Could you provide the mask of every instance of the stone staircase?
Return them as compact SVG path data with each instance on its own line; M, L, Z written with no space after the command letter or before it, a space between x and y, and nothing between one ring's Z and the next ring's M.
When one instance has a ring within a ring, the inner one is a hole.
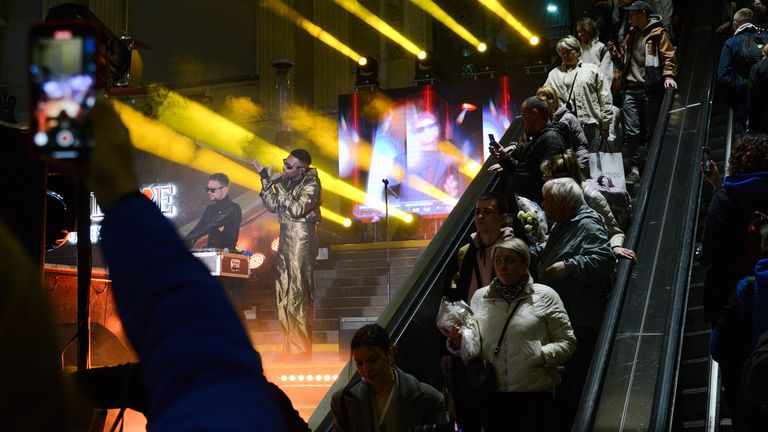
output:
M337 345L339 341L339 327L340 317L379 317L388 302L387 284L386 251L383 243L364 244L331 246L328 259L318 261L315 271L315 298L313 328L313 341L315 345L330 344ZM264 270L248 281L224 282L225 288L236 307L240 309L253 342L261 352L279 351L283 338L282 331L277 320L274 290L274 269ZM390 242L390 297L396 293L425 249L428 242L420 241Z

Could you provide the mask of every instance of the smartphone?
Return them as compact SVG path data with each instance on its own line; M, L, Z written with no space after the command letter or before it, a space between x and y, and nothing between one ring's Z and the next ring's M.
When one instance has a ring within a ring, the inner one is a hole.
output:
M32 27L29 34L29 62L28 71L30 87L30 146L36 154L44 159L63 160L77 160L86 159L93 145L91 114L96 99L96 84L100 69L97 60L98 41L96 28L86 23L60 22L40 24Z
M488 135L489 139L489 147L494 149L499 150L501 149L501 145L496 141L494 135L489 133Z
M702 148L702 167L704 174L710 174L711 172L711 154L710 149L707 145Z

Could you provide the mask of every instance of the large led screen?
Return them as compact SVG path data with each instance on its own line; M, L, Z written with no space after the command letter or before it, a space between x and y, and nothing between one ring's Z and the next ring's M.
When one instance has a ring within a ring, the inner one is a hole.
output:
M508 76L497 79L438 84L388 91L365 91L339 96L339 177L366 192L366 202L354 205L353 216L362 220L374 220L383 215L382 203L384 199L385 188L389 188L387 197L391 209L396 208L425 217L442 217L448 214L473 178L477 174L488 155L489 134L494 134L497 140L502 136L519 110L518 104L511 99Z

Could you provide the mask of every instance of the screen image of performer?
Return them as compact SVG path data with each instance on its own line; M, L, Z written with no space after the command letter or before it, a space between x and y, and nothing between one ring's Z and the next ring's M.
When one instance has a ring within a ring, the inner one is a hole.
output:
M408 117L407 126L407 154L405 166L407 175L406 182L407 187L402 189L402 199L411 201L416 200L431 200L436 199L412 186L409 176L414 175L420 177L425 183L452 197L459 197L459 184L458 159L440 150L441 133L438 121L434 114L424 111Z
M185 242L188 247L192 247L196 241L206 235L208 236L207 248L228 249L234 251L237 243L242 216L241 207L230 199L228 195L230 182L228 176L222 173L216 173L209 176L206 191L210 202L197 225L185 236Z
M304 149L294 149L283 162L282 173L271 175L271 168L266 168L257 161L252 162L262 179L262 190L260 195L267 210L277 214L280 230L276 275L276 291L278 318L285 334L281 360L301 360L310 358L312 351L312 325L314 288L313 271L318 248L316 224L320 222L321 188L317 170L308 166L312 163L311 155Z

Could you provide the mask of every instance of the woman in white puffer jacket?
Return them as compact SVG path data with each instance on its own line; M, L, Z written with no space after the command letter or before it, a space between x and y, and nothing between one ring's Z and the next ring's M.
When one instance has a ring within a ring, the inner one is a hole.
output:
M475 292L471 300L471 308L479 324L483 357L494 364L497 377L497 390L484 417L485 431L538 430L551 430L557 423L555 417L558 410L554 403L554 390L560 380L556 367L570 358L576 348L576 341L570 321L559 295L550 287L534 283L528 272L530 257L528 247L521 239L510 239L495 246L493 260L496 277L490 285ZM512 316L497 355L493 355L495 348L510 312Z

